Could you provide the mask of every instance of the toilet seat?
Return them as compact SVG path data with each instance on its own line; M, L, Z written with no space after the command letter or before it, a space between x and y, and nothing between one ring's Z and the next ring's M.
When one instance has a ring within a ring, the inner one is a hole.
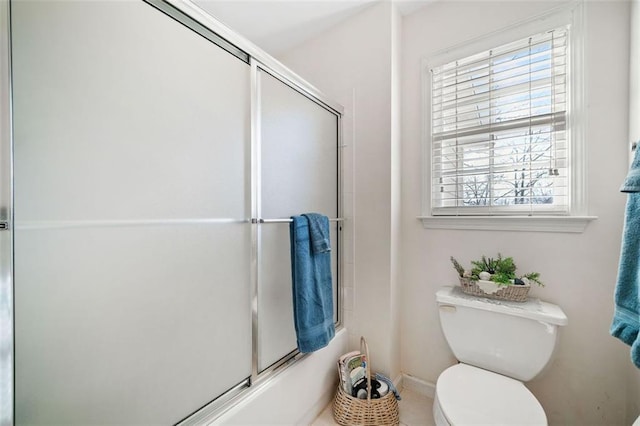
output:
M461 363L447 369L439 376L436 386L436 408L449 424L457 426L468 425L547 425L547 419L542 407L535 397L521 382L499 374Z

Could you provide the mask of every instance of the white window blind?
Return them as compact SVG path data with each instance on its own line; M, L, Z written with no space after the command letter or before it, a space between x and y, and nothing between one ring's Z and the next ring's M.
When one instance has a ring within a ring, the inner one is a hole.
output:
M431 126L432 180L431 203L433 215L505 215L567 214L569 210L568 151L567 125L568 105L568 26L536 35L436 67L431 70L432 121Z

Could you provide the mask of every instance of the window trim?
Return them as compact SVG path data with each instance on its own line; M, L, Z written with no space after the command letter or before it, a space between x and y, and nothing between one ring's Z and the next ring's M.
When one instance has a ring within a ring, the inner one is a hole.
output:
M586 155L584 100L584 8L581 2L574 2L553 9L540 15L436 52L422 60L422 136L423 142L422 165L422 213L418 218L426 229L437 229L498 230L554 232L583 232L589 222L598 218L587 214ZM431 202L431 92L430 69L462 57L468 56L538 33L554 29L564 25L570 25L569 42L570 74L568 84L570 88L569 99L571 109L568 125L571 162L569 168L570 194L568 215L548 215L540 214L532 216L503 214L494 216L480 215L451 216L433 215Z

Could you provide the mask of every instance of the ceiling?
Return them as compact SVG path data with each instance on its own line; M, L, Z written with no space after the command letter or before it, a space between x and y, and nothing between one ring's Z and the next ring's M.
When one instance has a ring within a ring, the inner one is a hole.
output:
M191 0L197 5L220 21L264 50L275 56L323 32L347 18L356 14L375 3L386 0ZM403 15L412 13L433 0L391 0L396 4Z

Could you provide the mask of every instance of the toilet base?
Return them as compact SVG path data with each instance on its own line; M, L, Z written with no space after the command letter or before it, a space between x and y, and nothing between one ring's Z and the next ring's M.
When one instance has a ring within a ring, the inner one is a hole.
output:
M443 413L439 402L437 392L434 396L433 409L432 409L434 421L436 426L451 426L447 420Z

